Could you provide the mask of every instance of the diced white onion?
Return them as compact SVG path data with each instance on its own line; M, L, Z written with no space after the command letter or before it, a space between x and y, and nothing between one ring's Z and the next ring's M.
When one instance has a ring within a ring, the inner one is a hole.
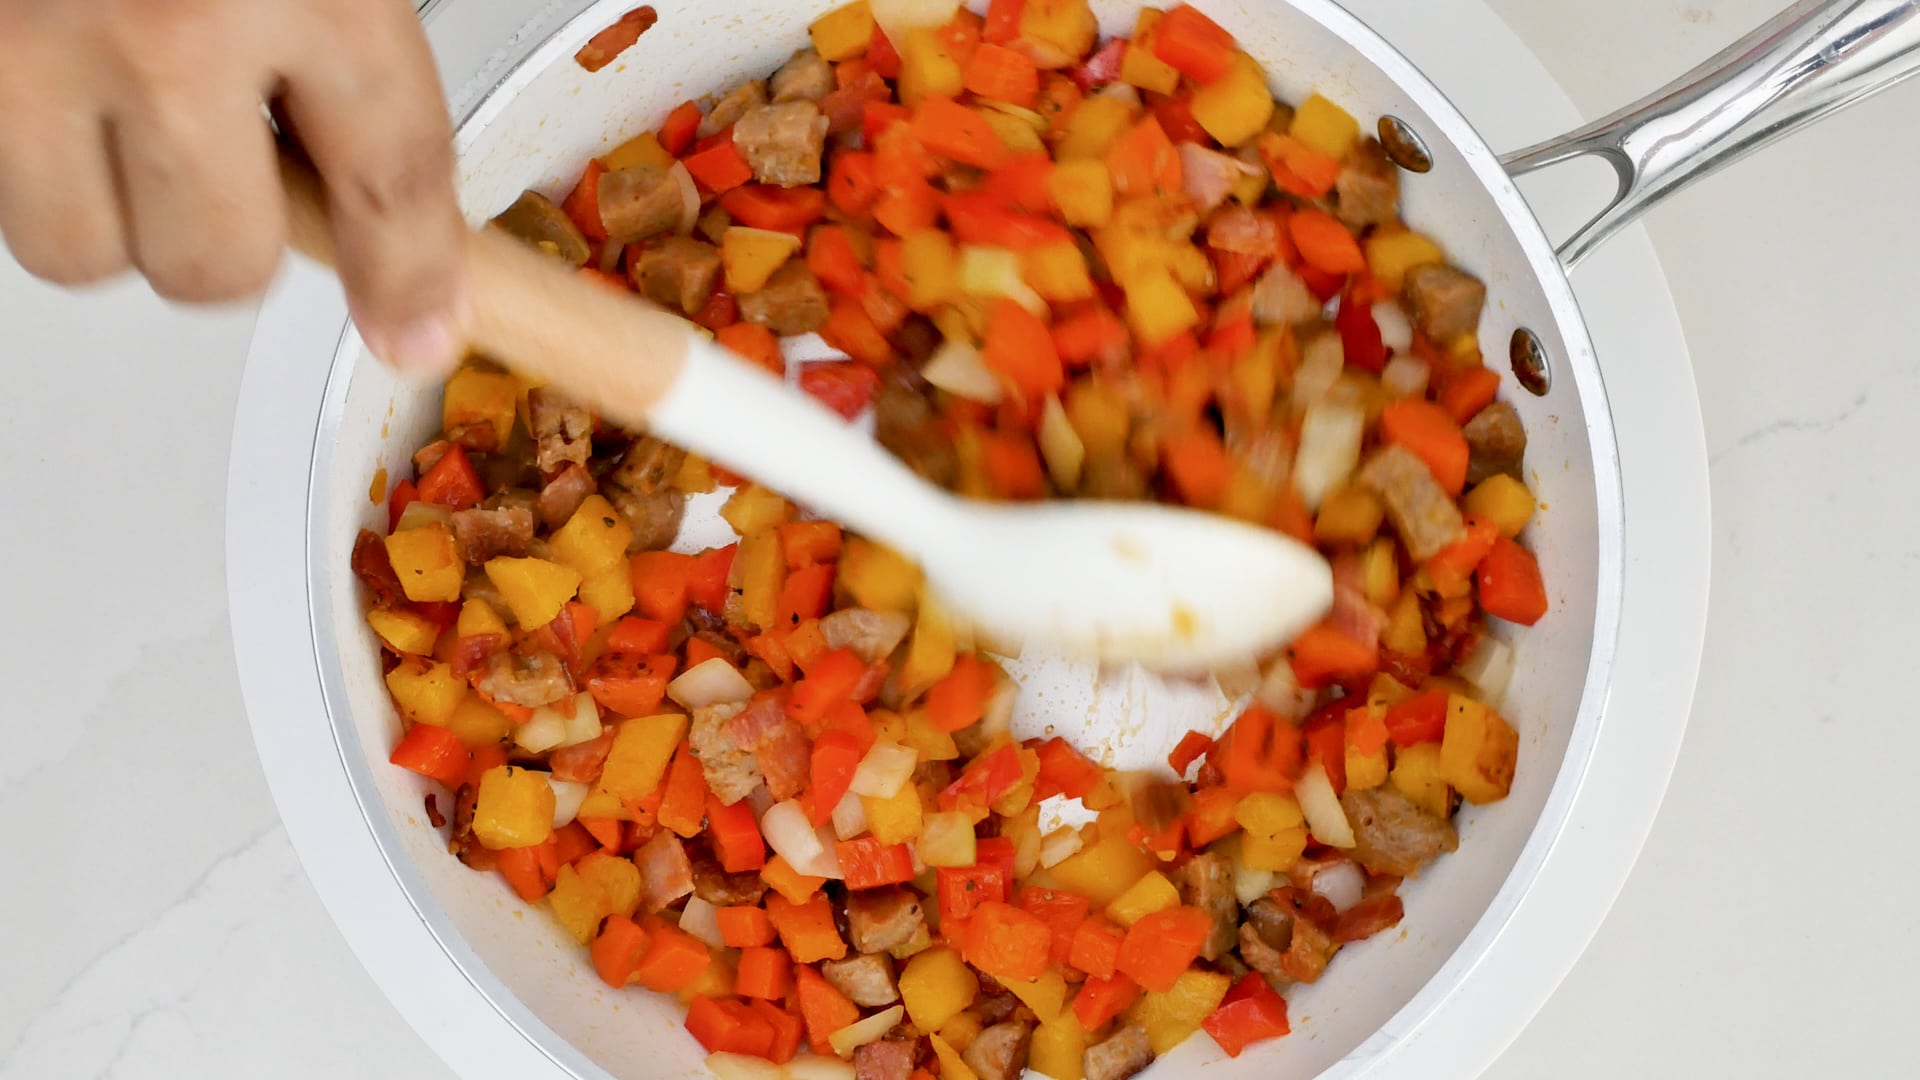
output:
M681 213L676 226L676 232L682 236L691 234L700 216L701 198L697 186L688 169L683 163L676 161L668 171L678 187L681 198Z
M918 762L918 754L915 749L895 743L881 741L875 743L856 768L850 786L851 791L858 794L883 799L893 798L909 780Z
M872 1015L857 1021L831 1033L828 1041L835 1053L849 1059L857 1048L880 1040L899 1023L904 1015L904 1007L897 1004Z
M1475 687L1482 702L1498 710L1509 686L1514 669L1514 659L1512 647L1496 637L1483 635L1477 648L1455 669Z
M1264 680L1257 665L1249 660L1213 668L1211 674L1222 695L1230 701L1257 692Z
M1057 396L1049 396L1044 403L1039 430L1039 445L1049 473L1055 485L1064 491L1070 492L1078 487L1086 456L1084 442L1069 420Z
M1387 362L1381 374L1381 385L1386 392L1393 396L1401 398L1415 398L1423 396L1430 380L1431 370L1425 362L1410 356L1396 356Z
M717 907L696 895L689 898L683 907L679 921L679 928L704 943L716 948L724 947L725 943L717 918Z
M1263 274L1255 284L1253 296L1253 315L1256 321L1263 324L1281 324L1290 325L1318 318L1323 306L1296 274L1282 263L1278 263Z
M603 731L602 721L595 701L589 693L577 693L575 697L575 706L572 714L566 717L566 731L561 746L572 746L591 741L599 737Z
M850 790L844 794L834 809L831 820L836 837L842 841L851 840L868 831L870 827L862 797Z
M1355 839L1350 825L1322 765L1317 761L1313 761L1295 784L1295 795L1314 840L1331 847L1347 849L1354 847Z
M753 687L733 665L722 657L712 657L683 673L668 684L667 695L688 710L719 705L747 703L755 693Z
M1303 423L1294 468L1294 485L1307 509L1317 509L1322 501L1351 475L1358 464L1365 426L1365 412L1357 407L1325 401L1308 408Z
M994 736L1009 733L1018 691L1017 685L1004 675L996 673L994 689L989 698L980 725L980 732L990 740Z
M1026 283L1022 274L1022 262L1019 253L1007 249L967 244L960 249L958 278L961 290L974 295L1009 298L1036 314L1045 315L1049 309L1046 301Z
M776 802L765 785L760 783L748 795L745 800L754 813L756 820L760 819Z
M408 504L395 524L394 531L399 532L434 524L447 524L450 520L452 512L448 507L416 500Z
M1413 332L1409 318L1399 303L1391 298L1375 302L1371 309L1374 321L1380 332L1383 345L1393 352L1404 352L1412 348Z
M1364 894L1365 876L1358 864L1351 860L1343 859L1319 870L1312 878L1312 891L1327 900L1337 912L1345 912L1358 903Z
M1292 400L1297 410L1304 410L1318 403L1327 396L1341 375L1344 364L1344 352L1338 334L1322 333L1311 338L1303 344L1300 366L1296 370L1292 391Z
M960 0L871 0L870 5L872 15L896 50L905 49L907 31L918 28L934 28L944 26L950 21L961 6Z
M579 808L590 791L590 785L583 783L559 780L549 777L549 784L554 793L555 807L552 822L554 828L558 829L573 821L577 816Z
M980 350L970 343L950 340L940 346L921 370L921 375L933 386L965 399L985 404L996 404L1001 400L1003 389L997 377L985 364Z
M822 845L804 807L795 799L775 803L760 819L761 831L770 847L796 869L819 861L822 856Z
M897 647L911 629L912 621L908 616L897 612L882 612L859 608L849 608L833 612L821 619L819 628L830 649L849 648L863 661L870 664L887 658Z
M836 844L837 840L830 821L815 828L816 838L821 847L821 854L804 866L796 864L795 868L804 874L836 880L844 879L844 872L838 858Z
M1256 701L1279 716L1295 721L1303 720L1311 710L1314 693L1300 687L1291 664L1284 655L1270 662L1255 695Z
M716 1052L705 1058L705 1066L716 1080L787 1080L789 1071L763 1058L727 1052Z
M1236 898L1242 906L1250 905L1256 900L1266 895L1274 886L1276 875L1271 871L1246 867L1240 859L1236 858L1234 862L1234 886Z
M1137 89L1130 84L1116 79L1097 90L1094 96L1111 98L1123 101L1135 106L1140 105L1141 99Z
M795 1058L786 1064L786 1075L789 1080L855 1080L856 1074L854 1067L849 1063L838 1059L807 1054Z
M1080 830L1071 828L1062 828L1046 835L1042 841L1038 861L1041 867L1050 869L1080 851L1083 845L1083 840Z
M1020 120L1033 128L1036 133L1046 134L1050 125L1043 115L1034 110L1002 101L987 99L981 99L976 103L982 107Z
M515 743L530 753L543 753L562 745L567 733L568 718L550 707L542 706L535 709L531 717L514 729Z
M1038 867L1040 855L1043 847L1043 839L1037 828L1026 828L1019 831L1015 844L1014 866L1016 878L1023 879L1033 874Z

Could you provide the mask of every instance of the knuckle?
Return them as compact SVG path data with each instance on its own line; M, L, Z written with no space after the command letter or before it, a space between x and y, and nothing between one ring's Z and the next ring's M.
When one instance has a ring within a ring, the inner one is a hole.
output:
M10 249L18 262L29 274L54 284L67 287L90 285L110 278L128 269L128 261L123 250L111 245L84 247L10 240Z
M155 259L142 259L142 267L157 293L171 300L196 303L235 300L254 295L268 284L277 265L277 256L270 257L261 251L231 252L208 249L168 253Z
M450 146L444 140L404 138L385 148L370 148L344 163L335 175L326 176L337 210L352 218L387 218L412 213L440 204L453 204L453 159Z

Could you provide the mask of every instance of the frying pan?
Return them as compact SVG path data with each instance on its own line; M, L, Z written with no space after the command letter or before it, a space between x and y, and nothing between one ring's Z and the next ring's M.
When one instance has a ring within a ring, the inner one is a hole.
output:
M1485 958L1559 843L1608 724L1621 661L1629 545L1619 448L1602 367L1565 270L1657 199L1800 125L1920 70L1920 1L1842 0L1800 3L1671 86L1601 121L1501 160L1413 64L1329 0L1198 0L1265 67L1285 100L1319 90L1368 122L1384 116L1423 147L1428 168L1405 183L1404 216L1490 286L1479 338L1491 362L1510 355L1518 370L1503 389L1529 429L1528 479L1547 507L1530 530L1554 603L1540 626L1511 636L1518 667L1503 707L1523 735L1518 778L1509 800L1462 814L1462 849L1407 886L1405 930L1347 949L1321 982L1291 994L1296 1033L1227 1062L1206 1038L1191 1039L1150 1076L1351 1076L1386 1070ZM701 1076L703 1069L674 1002L603 987L565 932L515 901L499 881L458 865L423 818L424 783L383 763L397 729L347 558L355 532L379 519L368 489L377 469L403 476L410 451L439 427L436 394L398 381L367 357L331 284L296 268L268 302L243 390L230 489L229 566L236 646L257 743L301 854L363 959L379 970L398 956L430 969L410 985L482 1004L461 1010L396 995L396 1002L438 1046L487 1046L460 1057L467 1070L560 1077ZM484 26L495 50L453 88L465 209L478 224L530 186L558 195L589 156L654 123L674 104L771 70L799 45L827 0L664 0L659 23L613 66L589 76L570 57L587 38L619 16L631 0L554 0L535 12L478 0L429 4L429 27ZM1050 727L1123 767L1152 764L1185 729L1218 730L1228 716L1219 688L1020 657L1022 735ZM1512 181L1515 175L1589 154L1610 163L1619 182L1613 200L1556 251ZM697 549L730 539L714 497L693 500L678 548ZM307 384L290 359L319 350L328 367L324 390L291 408L277 386ZM1138 2L1094 0L1104 34L1126 31ZM818 342L800 342L795 360L826 356ZM1607 356L1606 367L1656 361L1648 357ZM319 807L334 815L326 831L310 825ZM1448 1074L1430 1061L1410 1075Z

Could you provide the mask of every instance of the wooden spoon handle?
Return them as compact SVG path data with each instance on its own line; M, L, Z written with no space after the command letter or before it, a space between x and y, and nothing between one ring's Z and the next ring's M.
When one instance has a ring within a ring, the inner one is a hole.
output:
M551 384L579 400L590 402L612 421L636 430L647 425L651 413L685 371L694 332L677 316L583 278L560 263L493 229L470 232L465 252L472 314L467 329L471 346L491 358ZM279 160L288 203L289 238L295 249L332 267L337 262L324 184L310 166L283 150Z

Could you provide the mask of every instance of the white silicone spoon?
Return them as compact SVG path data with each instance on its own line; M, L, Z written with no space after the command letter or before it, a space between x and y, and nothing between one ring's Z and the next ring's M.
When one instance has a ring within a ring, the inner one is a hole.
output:
M1104 662L1137 662L1165 670L1198 670L1259 656L1287 642L1329 608L1332 590L1329 567L1314 549L1277 533L1214 515L1147 503L1058 502L1000 505L961 499L927 483L838 416L696 333L684 319L580 278L554 259L494 230L471 233L467 251L474 314L470 340L479 351L557 387L628 429L645 429L748 477L915 560L950 610L999 645L1034 647ZM333 253L322 190L310 169L287 160L291 237L296 248L330 265Z

